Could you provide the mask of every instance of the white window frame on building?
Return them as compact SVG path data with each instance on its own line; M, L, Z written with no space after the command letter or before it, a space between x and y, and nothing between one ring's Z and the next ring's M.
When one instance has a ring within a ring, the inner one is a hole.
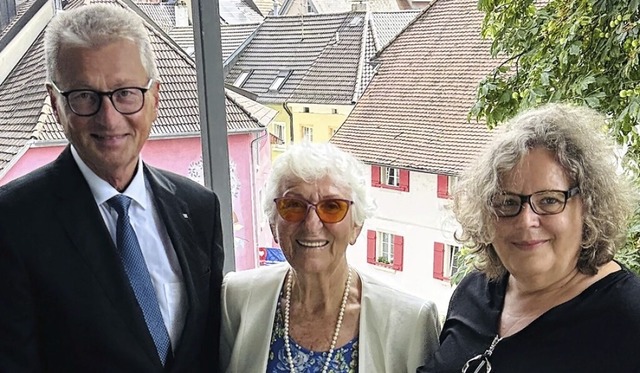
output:
M458 268L457 267L456 257L458 252L460 251L460 246L456 245L446 244L444 246L445 249L444 254L444 263L443 268L444 272L443 274L445 278L451 278L456 272Z
M381 263L392 264L394 260L394 235L390 233L378 231L377 233L376 246L376 260Z
M286 133L285 127L286 129L286 124L282 122L272 122L273 126L273 135L277 137L281 142L277 144L274 145L277 147L283 147L286 143L285 139Z
M302 135L303 140L310 141L308 142L313 142L313 128L308 126L302 126L302 131L303 137Z
M381 184L395 187L399 187L400 183L400 171L398 168L386 167L381 167L381 174L382 176L381 180Z

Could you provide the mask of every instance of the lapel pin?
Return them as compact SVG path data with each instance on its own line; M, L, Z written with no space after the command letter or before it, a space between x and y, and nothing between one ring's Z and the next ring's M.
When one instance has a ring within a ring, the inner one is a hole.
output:
M185 213L182 214L183 218L188 219L188 215Z

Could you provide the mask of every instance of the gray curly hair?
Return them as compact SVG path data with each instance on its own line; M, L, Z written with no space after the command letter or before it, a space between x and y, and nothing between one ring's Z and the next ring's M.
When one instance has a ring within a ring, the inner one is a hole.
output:
M580 188L584 216L581 246L577 267L580 272L590 275L597 273L597 267L612 260L625 235L627 226L638 198L632 187L629 179L615 172L618 168L614 151L615 142L606 135L606 125L604 116L591 109L561 104L550 104L523 112L508 122L502 132L496 136L479 158L462 174L453 194L453 211L463 230L455 235L459 241L477 253L476 267L493 280L503 275L506 270L491 243L495 232L496 215L490 204L493 195L502 192L501 183L502 176L511 170L532 148L543 148L552 151L572 183Z

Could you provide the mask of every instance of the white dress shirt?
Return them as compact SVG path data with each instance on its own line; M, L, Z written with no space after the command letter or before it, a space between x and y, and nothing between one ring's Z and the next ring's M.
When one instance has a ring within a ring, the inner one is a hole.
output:
M129 211L130 220L139 242L155 291L164 323L167 329L174 352L178 343L184 325L186 306L186 290L180 265L168 234L153 202L153 193L144 175L141 157L138 162L137 170L130 184L122 194L130 197L132 201ZM115 245L116 239L116 230L117 212L108 205L107 201L119 193L115 188L95 174L82 160L73 146L71 146L72 155L89 186Z

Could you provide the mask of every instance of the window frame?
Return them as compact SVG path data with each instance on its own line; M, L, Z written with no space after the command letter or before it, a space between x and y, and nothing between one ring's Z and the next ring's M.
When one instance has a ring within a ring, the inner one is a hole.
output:
M453 191L458 181L457 176L449 175L437 174L437 198L445 199L449 199L452 197Z
M398 181L399 186L394 186L387 184L383 182L383 173L382 169L389 166L372 165L371 166L371 186L379 188L388 189L406 192L410 192L410 171L406 169L397 168L399 175Z
M302 139L311 142L313 142L313 127L303 125L302 128Z
M380 267L391 269L397 271L403 271L404 255L404 237L400 235L385 231L367 230L367 263ZM383 246L387 246L386 254Z
M274 147L281 148L285 146L286 144L286 124L282 122L272 122L273 126L273 135L279 139L283 143L275 144ZM282 134L282 139L279 135L279 132L283 133Z
M290 70L280 70L282 71L278 71L278 73L269 87L268 91L280 91L284 84L292 73Z
M460 245L438 242L434 242L434 247L433 278L439 280L448 282L455 274L458 269L456 261L456 254L460 251L461 247Z

